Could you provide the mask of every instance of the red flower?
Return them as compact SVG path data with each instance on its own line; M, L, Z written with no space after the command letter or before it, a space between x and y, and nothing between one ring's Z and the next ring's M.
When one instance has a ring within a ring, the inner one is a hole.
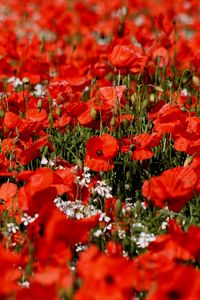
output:
M107 134L103 134L101 137L95 136L94 136L88 140L86 144L86 148L85 165L94 171L105 171L112 170L114 166L114 163L112 159L117 155L119 149L117 140L112 136Z
M96 247L92 246L85 252L81 254L78 264L77 268L79 274L83 280L83 284L80 289L75 295L74 299L77 300L83 299L94 300L104 299L105 300L124 300L133 299L134 296L132 286L135 275L135 271L131 261L115 253L111 256L107 256L99 252ZM94 292L98 289L98 293Z
M198 178L197 175L193 169L189 167L177 167L165 171L159 176L154 176L148 181L147 179L144 183L142 188L143 196L150 199L155 205L161 208L167 205L172 210L176 212L180 211L187 202L192 199L195 186Z
M137 73L142 72L147 62L148 57L147 56L143 56L138 53L133 45L129 44L130 45L117 45L114 47L112 52L110 56L110 60L113 65L118 69L127 69L134 73Z

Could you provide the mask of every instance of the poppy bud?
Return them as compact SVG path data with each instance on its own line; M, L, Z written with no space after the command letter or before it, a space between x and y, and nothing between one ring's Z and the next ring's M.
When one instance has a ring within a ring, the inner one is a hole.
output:
M128 181L131 177L131 172L129 171L128 170L126 174L126 178Z
M83 168L83 164L81 160L82 159L78 159L76 160L76 164L81 170Z
M113 127L115 124L115 117L112 117L110 123L111 126Z
M155 91L163 93L165 91L161 88L163 87L158 86L154 86Z
M22 81L24 85L29 85L30 83L30 79L28 77L24 77Z
M0 118L3 118L5 113L4 112L1 108L0 110Z
M193 84L198 87L200 86L200 78L196 76L193 76L192 79Z
M42 106L42 99L39 99L37 103L37 107L39 111L40 110Z
M59 106L58 106L56 110L57 115L60 116L61 116L61 110Z
M185 159L184 166L185 167L191 164L193 160L193 156L189 156Z
M118 217L120 213L122 208L122 204L120 200L118 199L115 205L115 212L117 217Z
M131 103L134 104L135 104L135 103L137 99L137 94L135 93L133 93L131 97Z
M123 122L125 127L126 127L130 124L129 123L128 119L125 119L124 122Z
M148 104L148 100L146 99L142 102L141 107L143 111L147 106Z
M97 110L94 108L92 108L90 112L91 117L95 120L97 116Z
M149 97L150 102L154 102L155 100L155 94L150 94L150 99Z
M51 112L49 115L49 120L52 124L54 120L53 121L53 116Z

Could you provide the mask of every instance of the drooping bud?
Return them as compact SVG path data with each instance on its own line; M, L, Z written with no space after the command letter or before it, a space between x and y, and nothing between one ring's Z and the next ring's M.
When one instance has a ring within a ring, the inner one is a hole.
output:
M196 76L193 76L192 79L193 84L198 87L200 86L200 78Z
M95 108L91 108L90 114L93 119L95 120L97 116L97 110Z
M3 118L5 114L3 110L1 108L0 110L0 118Z
M29 85L30 83L30 79L28 77L24 77L22 81L24 85Z

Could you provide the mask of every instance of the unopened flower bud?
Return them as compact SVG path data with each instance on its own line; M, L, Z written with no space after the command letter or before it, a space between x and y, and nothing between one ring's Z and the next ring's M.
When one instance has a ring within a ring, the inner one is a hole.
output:
M92 108L90 112L91 117L95 120L97 116L97 110L94 108Z

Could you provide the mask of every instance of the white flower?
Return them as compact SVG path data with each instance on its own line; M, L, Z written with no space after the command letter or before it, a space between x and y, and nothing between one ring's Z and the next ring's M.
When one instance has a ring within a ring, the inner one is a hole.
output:
M103 234L103 231L100 229L99 229L93 233L94 236L98 238L99 237Z
M154 235L155 234L144 233L146 232L141 232L139 237L140 238L136 239L136 244L141 248L146 248L149 244L151 242L155 240L156 239Z
M85 167L84 167L83 171L84 170L81 176L76 176L75 181L75 183L79 184L82 188L83 186L88 187L88 185L91 181L91 174L89 172L89 168Z
M99 195L103 197L108 198L112 197L111 190L112 192L112 188L105 183L105 181L97 181L97 185L96 186L93 190L93 192L95 192Z
M19 228L16 224L12 223L8 223L7 226L8 232L13 233L15 234L19 229Z
M44 157L42 157L41 164L42 165L47 165L48 164L48 160Z
M37 214L34 215L34 217L29 216L28 214L24 213L24 214L21 220L24 226L29 226L27 225L33 222L37 219L39 215Z
M12 76L14 77L9 78L7 82L10 83L12 83L13 87L15 88L19 87L18 86L23 84L21 80L19 78Z

